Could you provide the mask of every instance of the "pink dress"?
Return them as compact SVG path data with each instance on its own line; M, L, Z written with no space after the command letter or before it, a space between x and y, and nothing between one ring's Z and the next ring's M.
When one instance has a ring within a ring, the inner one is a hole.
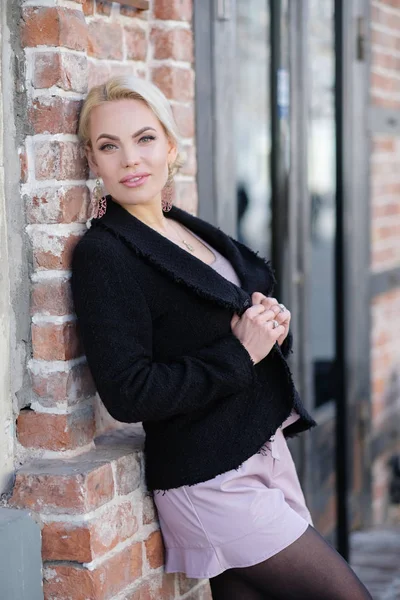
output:
M293 412L278 429L272 441L265 443L261 449L237 468L221 474L207 481L190 486L184 486L164 491L158 489L154 493L154 500L157 508L166 554L165 570L169 573L182 572L191 578L211 578L230 568L250 566L267 559L288 546L301 536L313 521L306 506L294 463L282 430L298 418L297 413ZM229 261L203 240L199 238L215 255L217 259L209 265L235 284L240 285L238 278Z

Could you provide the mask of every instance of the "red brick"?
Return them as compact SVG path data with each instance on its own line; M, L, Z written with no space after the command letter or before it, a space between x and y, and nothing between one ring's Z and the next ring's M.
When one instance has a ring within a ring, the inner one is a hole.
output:
M159 60L162 59L172 59L182 61L193 62L193 35L191 29L170 29L166 30L158 27L154 27L151 33L151 38L154 48L154 58Z
M112 67L112 72L113 76L128 76L135 75L137 74L136 67L131 61L130 63L122 64L116 64L116 65Z
M124 596L124 600L173 600L176 598L175 591L175 574L165 574L165 573L160 576L153 575L142 582L133 592L127 593Z
M140 463L138 455L135 453L123 456L116 460L115 465L115 479L116 493L119 495L126 495L137 489L140 484L140 478L141 472Z
M51 565L44 572L44 600L64 599L85 600L91 599L100 600L107 600L117 594L141 576L142 566L141 543L136 543L113 556L91 571L83 568L78 568L73 565Z
M136 8L128 5L121 4L120 7L120 14L124 16L136 18L144 20L148 20L149 16L149 10L145 10Z
M28 178L28 159L25 147L21 147L23 148L20 148L19 156L20 160L20 179L22 183L23 183L27 182Z
M10 505L45 514L83 514L99 507L110 501L114 493L114 482L110 463L101 463L97 460L89 460L85 454L85 461L81 457L61 461L56 459L38 461L30 465L26 465L17 472L12 496L9 501Z
M80 356L83 352L80 340L77 334L76 322L65 322L67 323L57 324L50 323L44 324L32 324L32 344L33 356L35 359L52 361L53 360L68 360Z
M212 596L210 587L208 582L207 582L198 588L190 594L184 598L186 599L184 600L212 600Z
M56 86L67 91L85 92L87 89L87 57L67 52L39 52L33 56L33 76L32 80L34 88L45 89Z
M49 88L58 84L60 78L61 66L61 58L59 53L53 52L41 52L33 56L33 63L33 84L35 88Z
M58 315L67 315L73 313L73 307L70 284L69 280L61 279L53 279L34 283L32 287L31 306L31 314Z
M17 419L17 430L18 440L24 447L46 449L54 451L61 451L73 449L89 444L93 438L95 430L94 415L92 407L88 406L65 415L44 413L39 413L32 410L22 410Z
M141 28L137 26L128 27L128 25L125 29L125 39L126 45L127 59L130 60L145 61L147 54L147 45L146 32Z
M195 182L176 182L176 196L174 202L174 204L185 209L193 214L197 213L198 200L197 191L197 186Z
M377 153L384 152L388 152L390 153L395 151L395 139L391 137L376 137L372 139L372 149L374 153L379 152Z
M156 569L160 567L164 564L164 550L163 541L159 530L152 533L145 542L146 553L146 557L148 562L151 569Z
M58 560L84 562L89 562L108 551L112 550L117 544L126 540L137 532L138 528L137 518L133 513L132 502L126 502L119 505L111 505L99 515L82 524L77 524L69 522L54 522L46 523L42 531L42 554L43 560Z
M101 20L97 20L89 23L88 55L99 58L108 59L122 60L123 56L122 49L122 28L118 23L108 22Z
M372 104L378 106L385 108L395 109L399 109L400 107L400 101L388 98L387 97L385 98L377 94L373 91L372 90L371 96Z
M143 522L146 526L146 524L152 524L157 521L157 515L152 494L146 494L143 499Z
M181 167L180 172L183 174L188 175L195 176L197 172L197 166L196 149L194 145L184 145L184 151L186 158L184 165Z
M95 0L83 0L82 4L83 10L83 12L85 16L89 16L93 14L94 12L94 8Z
M179 573L178 575L178 579L179 591L181 595L189 593L192 589L193 588L197 586L199 582L198 579L187 578L183 573Z
M381 31L373 28L371 32L371 41L373 46L373 50L375 50L374 46L376 45L392 50L396 50L397 45L397 41L396 36L392 33L385 31Z
M73 598L75 600L93 600L98 598L94 573L85 569L68 566L53 565L44 569L43 586L44 600L68 600Z
M374 220L383 217L400 215L400 206L399 202L394 199L392 203L387 203L380 206L372 206L372 215Z
M400 83L395 80L388 75L380 73L372 72L371 75L371 83L373 88L389 92L395 91L400 87Z
M43 561L56 560L67 560L79 562L90 562L92 559L91 544L91 533L88 523L80 526L72 523L49 522L44 524L42 531L42 557Z
M50 249L45 250L43 246L39 245L41 240L37 240L37 246L34 246L33 253L33 260L35 269L44 270L44 269L67 270L71 267L71 259L73 250L81 236L72 234L67 237L57 236L50 234L44 234L43 242L46 241L48 247L52 245L54 246Z
M90 195L87 186L77 185L75 186L68 186L45 188L41 188L34 192L32 196L27 199L26 212L28 222L48 224L57 223L73 223L71 222L85 223L90 216Z
M21 37L21 42L23 46L35 46L42 45L66 47L75 50L86 50L87 44L87 28L83 14L79 11L59 7L55 8L53 7L45 8L27 7L22 10Z
M88 173L88 167L83 146L75 142L49 141L42 141L35 144L35 171L37 180L50 179L55 179L59 180L68 179L83 180L87 179Z
M57 8L30 8L22 9L21 38L21 42L23 46L35 46L44 44L51 46L57 46L59 41L59 21Z
M29 121L33 128L34 134L53 133L75 134L77 131L78 118L81 105L81 101L58 97L42 97L34 100L28 114Z
M105 0L96 0L96 13L99 14L103 15L108 16L111 14L112 2Z
M87 363L81 363L72 367L64 371L31 373L32 389L41 405L48 407L56 406L62 404L73 405L80 401L94 396L96 392L95 386L89 369Z
M192 0L154 0L153 9L155 18L158 19L167 20L190 21L192 18Z
M172 106L173 113L180 135L184 138L190 138L194 137L195 133L195 115L194 108L193 104L187 105L182 105L178 104Z
M383 11L381 7L377 6L372 6L371 19L374 24L378 23L393 30L398 31L400 27L400 10L397 15L393 12L389 12ZM398 9L400 9L400 5L397 0L394 6ZM387 1L386 4L390 4ZM381 4L385 4L384 2Z
M106 64L99 63L95 63L89 60L88 67L88 89L96 85L100 85L106 81L111 75L110 66Z
M178 67L174 67L163 65L153 69L152 74L153 81L164 93L168 99L178 100L185 102L192 100L194 96L194 74L192 70Z

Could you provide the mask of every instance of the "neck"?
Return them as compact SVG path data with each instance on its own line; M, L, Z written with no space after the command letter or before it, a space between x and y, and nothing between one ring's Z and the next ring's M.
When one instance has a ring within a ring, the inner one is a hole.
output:
M158 197L152 202L137 204L122 205L128 212L150 227L159 230L165 231L167 226L167 220L162 210L161 197Z

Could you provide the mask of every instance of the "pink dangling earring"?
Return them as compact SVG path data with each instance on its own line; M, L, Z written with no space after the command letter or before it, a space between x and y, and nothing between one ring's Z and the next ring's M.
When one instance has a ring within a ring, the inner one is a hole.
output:
M163 212L168 212L171 210L172 206L173 184L173 178L171 172L170 167L168 167L169 173L168 179L162 191L162 208Z
M107 207L107 200L103 193L101 183L97 177L93 193L92 206L92 210L93 218L98 219L102 217L106 213Z

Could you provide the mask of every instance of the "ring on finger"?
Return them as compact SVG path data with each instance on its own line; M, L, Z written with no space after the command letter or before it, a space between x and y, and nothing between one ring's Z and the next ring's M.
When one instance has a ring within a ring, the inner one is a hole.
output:
M286 309L285 305L280 303L279 306L281 309L280 313L281 312L284 312Z
M274 329L278 327L279 325L278 321L276 320L272 320L273 328Z

